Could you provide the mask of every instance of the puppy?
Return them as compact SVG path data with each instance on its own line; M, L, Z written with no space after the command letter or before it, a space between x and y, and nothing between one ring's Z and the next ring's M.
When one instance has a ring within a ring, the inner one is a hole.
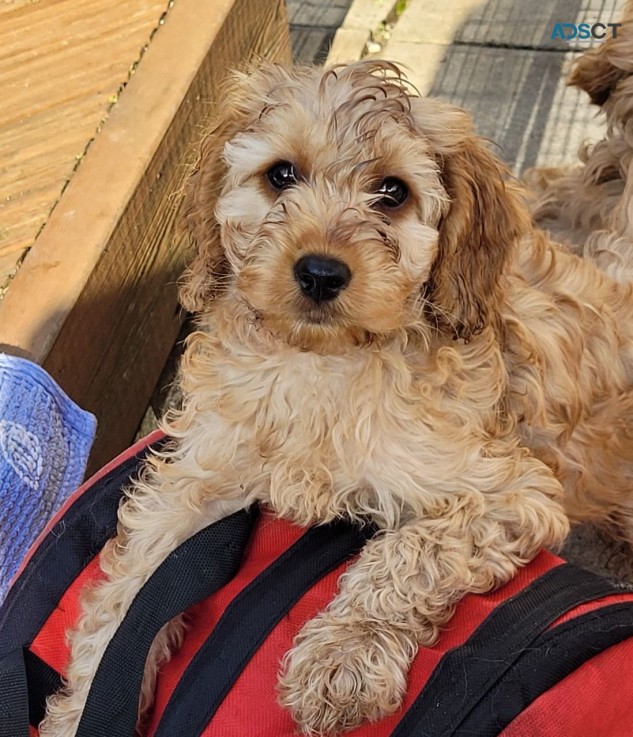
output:
M539 225L549 230L555 238L570 245L576 252L585 254L614 278L629 281L633 278L633 169L633 0L628 0L617 35L581 55L573 65L568 82L587 93L592 103L598 106L606 119L607 127L606 137L597 143L584 145L579 152L580 164L574 167L544 168L527 171L525 178L531 192L533 214Z
M264 66L250 75L236 74L186 190L185 219L197 251L182 293L185 306L198 313L200 330L190 338L181 371L184 407L164 421L172 446L152 458L120 509L118 535L101 557L106 580L85 594L81 619L71 636L72 652L65 690L50 701L41 737L66 737L73 734L101 654L139 588L172 549L211 521L258 501L302 526L343 518L373 522L380 529L340 581L340 592L328 608L306 624L281 666L279 697L304 734L335 734L398 710L406 686L407 670L418 646L432 644L457 603L467 592L484 592L508 580L543 547L557 547L567 535L570 519L609 519L633 539L633 390L633 295L629 284L617 283L535 230L517 185L508 179L506 170L474 134L468 114L438 101L416 97L395 65L373 60L328 69ZM148 661L139 719L150 708L156 672L182 637L183 623L175 620L157 638Z

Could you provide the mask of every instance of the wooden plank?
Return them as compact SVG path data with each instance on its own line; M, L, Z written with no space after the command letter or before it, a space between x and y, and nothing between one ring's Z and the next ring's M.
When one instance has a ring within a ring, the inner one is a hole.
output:
M336 63L347 62L362 58L366 51L366 47L372 36L381 24L394 16L396 5L396 0L353 0L341 26L337 31L328 56L328 63Z
M566 85L565 78L569 65L578 52L567 46L563 51L549 47L547 29L555 19L573 21L593 13L608 20L622 12L623 0L559 0L549 4L516 3L511 0L427 0L409 3L397 22L380 56L405 63L411 70L409 77L423 95L440 96L472 113L478 133L498 144L498 152L514 169L517 174L532 166L555 166L576 161L578 148L584 140L599 140L604 132L604 124L581 92Z
M107 0L4 0L0 5L0 88L3 92L0 107L0 270L0 298L17 264L32 245L86 148L112 104L111 100L127 81L131 68L139 59L167 6L168 0L126 0L124 6Z
M312 28L303 26L299 27L295 26L292 30L292 53L294 62L299 64L308 63L322 64L327 59L335 34L334 30L327 28Z
M296 63L322 63L326 61L331 46L337 29L345 19L347 11L353 0L287 0L287 7L290 25L290 37L292 45L293 59Z
M517 174L532 166L554 166L576 161L578 148L584 140L598 140L603 136L604 124L579 90L566 86L565 75L572 53L543 52L527 50L455 45L447 48L443 62L437 65L437 73L428 94L441 97L468 110L473 116L477 132L498 145L498 152L514 169ZM401 49L391 47L389 51L402 57ZM415 45L414 54L420 54L420 45Z
M98 416L99 426L90 468L99 466L128 444L139 422L181 323L175 284L186 258L182 247L174 242L178 192L186 175L185 159L199 137L226 69L241 65L255 53L272 59L289 59L288 30L283 0L216 0L212 3L178 0L153 40L138 67L23 264L0 305L0 342L42 364L74 399Z
M326 29L337 29L345 19L351 0L287 0L288 17L291 28L300 26Z
M619 0L551 0L547 2L516 2L516 0L490 0L477 5L456 37L457 43L488 44L534 49L550 49L583 51L589 45L587 41L579 40L566 41L551 38L554 25L561 22L572 23L617 22L621 17L623 3ZM442 22L442 17L446 15L446 0L429 0L425 4L429 11L431 7L436 8L438 24Z
M368 29L345 28L343 27L337 30L327 57L328 64L347 63L362 58L365 54L367 44L370 39L370 33Z
M582 50L588 46L587 42L575 40L570 42L550 38L556 22L576 23L601 21L606 24L620 19L623 0L553 0L546 2L517 2L513 0L425 0L408 3L394 30L392 38L399 43L460 44L522 48L528 50L542 49L567 51L572 50Z

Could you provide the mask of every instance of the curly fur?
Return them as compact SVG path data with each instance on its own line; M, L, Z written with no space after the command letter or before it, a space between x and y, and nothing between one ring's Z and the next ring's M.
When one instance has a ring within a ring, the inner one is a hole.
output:
M504 583L542 548L560 545L572 519L609 519L633 538L631 499L633 444L633 297L631 285L617 282L534 230L518 187L474 132L468 114L438 101L415 97L394 65L374 60L328 69L286 69L271 65L234 77L216 126L208 135L186 192L185 219L197 252L182 292L185 304L199 313L199 331L190 338L180 373L185 405L164 421L172 445L151 459L120 509L118 536L101 558L106 580L85 595L81 620L71 636L72 652L65 691L50 699L41 737L66 737L74 731L102 651L140 586L173 548L210 521L259 501L302 526L340 518L372 521L380 529L340 581L340 592L328 608L305 626L282 664L279 695L304 734L340 732L397 710L404 694L408 666L418 646L432 644L460 597ZM332 255L348 264L353 279L334 301L317 307L300 294L291 268L308 253ZM153 679L183 630L180 621L161 634L149 659L140 717L150 708ZM397 211L379 208L376 184L389 175L406 181L411 195ZM293 161L302 178L280 194L267 185L266 170L278 160Z
M537 169L527 172L525 178L530 190L532 211L539 225L549 230L552 236L593 260L601 268L615 278L628 281L633 277L633 165L633 0L628 0L618 34L581 55L573 65L568 82L587 92L592 103L598 105L606 119L606 136L600 142L584 144L579 153L580 164L573 167Z

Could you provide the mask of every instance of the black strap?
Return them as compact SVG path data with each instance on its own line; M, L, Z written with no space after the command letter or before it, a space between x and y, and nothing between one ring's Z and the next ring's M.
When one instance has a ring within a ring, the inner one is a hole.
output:
M56 524L34 552L20 575L10 589L0 609L0 737L28 737L28 722L34 725L41 721L46 697L60 686L59 675L26 649L31 643L57 605L63 594L116 530L118 506L123 490L149 450L144 448L101 478L82 495ZM164 441L159 441L151 447L160 448Z
M198 651L182 676L162 715L154 737L196 737L201 734L248 662L270 632L307 590L325 575L360 550L374 531L371 527L356 528L343 521L310 529L232 601L209 637ZM245 724L245 735L249 730Z
M545 632L530 645L504 676L485 696L455 731L455 737L495 737L536 699L565 678L588 660L633 635L633 602L629 601L604 607L577 617ZM631 678L631 673L623 674L623 678Z
M563 614L583 603L617 593L621 593L622 589L594 574L569 564L563 564L552 569L494 610L464 644L445 654L421 693L392 733L393 737L452 737L463 720L547 627Z
M0 661L0 737L29 737L28 693L26 672L24 658L24 651L20 648L4 656Z
M62 684L60 674L30 650L19 648L5 657L0 664L0 737L29 737L28 724L37 727L44 717L45 712L46 698L60 688Z
M95 675L75 737L134 736L140 692L146 659L153 640L163 626L177 615L207 597L231 580L238 568L256 516L256 508L237 512L208 526L190 538L173 551L146 582L133 601L125 617L108 645Z
M86 566L116 532L118 506L124 489L138 469L142 460L148 454L148 448L143 448L140 452L112 470L79 497L52 529L34 552L23 571L11 587L4 602L0 608L0 657L12 652L19 646L29 646L52 612L57 606L62 595ZM158 441L151 448L160 448L164 441Z
M33 652L26 650L24 654L28 687L29 721L33 727L37 727L45 716L46 700L48 696L56 692L62 685L62 679L58 672Z

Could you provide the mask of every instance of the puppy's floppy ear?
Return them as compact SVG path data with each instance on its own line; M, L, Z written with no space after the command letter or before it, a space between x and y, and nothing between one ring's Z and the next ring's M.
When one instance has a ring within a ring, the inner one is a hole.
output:
M573 64L567 83L585 91L589 96L592 103L601 106L607 101L618 84L623 79L633 74L633 0L627 0L620 25L614 30L615 36L607 30L607 39L595 47L583 53Z
M430 142L438 161L441 179L450 201L439 228L438 254L423 290L430 319L440 328L466 341L488 325L499 326L499 308L502 297L501 276L507 260L519 238L531 228L529 213L519 196L519 188L509 181L509 172L473 132L471 119L466 113L438 101L426 100L412 100L412 109L416 126Z
M580 88L588 94L592 103L601 106L606 102L619 81L626 75L625 71L612 63L610 51L614 39L610 39L598 47L585 52L574 63L568 79L568 85Z
M230 270L221 242L219 225L214 214L215 205L224 183L227 168L223 156L224 145L240 131L244 129L249 113L245 105L248 96L246 75L235 73L227 81L223 94L219 95L215 108L216 119L202 140L197 161L185 185L182 209L182 222L195 250L195 255L181 279L180 301L187 310L195 312L202 310L216 294L223 278Z

